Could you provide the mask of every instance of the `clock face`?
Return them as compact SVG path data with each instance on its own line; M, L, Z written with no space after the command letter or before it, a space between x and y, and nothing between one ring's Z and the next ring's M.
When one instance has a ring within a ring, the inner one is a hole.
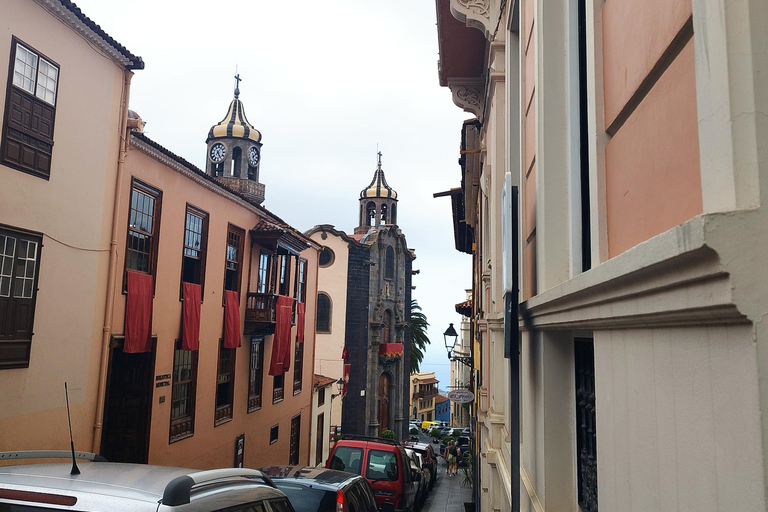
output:
M214 163L218 163L224 160L226 154L226 150L225 146L221 143L217 143L212 146L210 153L210 158Z
M249 147L248 156L249 164L253 167L254 167L258 164L259 160L260 157L258 148L254 146Z

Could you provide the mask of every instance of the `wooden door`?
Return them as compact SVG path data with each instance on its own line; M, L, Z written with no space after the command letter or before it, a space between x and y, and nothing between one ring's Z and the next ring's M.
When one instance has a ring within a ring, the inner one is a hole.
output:
M315 463L316 465L324 462L323 454L324 442L325 435L326 435L324 423L324 414L320 414L317 419L316 439L316 458Z
M296 415L291 421L290 445L289 462L290 465L298 465L299 461L300 432L301 415Z
M101 454L112 462L147 463L148 459L150 414L152 402L152 378L154 355L150 353L131 354L123 352L122 347L112 348L106 398L101 446Z

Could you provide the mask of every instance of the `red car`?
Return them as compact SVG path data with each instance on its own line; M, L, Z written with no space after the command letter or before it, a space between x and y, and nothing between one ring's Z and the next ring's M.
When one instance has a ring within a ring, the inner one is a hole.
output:
M326 464L327 468L358 474L366 478L373 489L378 508L383 512L414 512L416 505L416 496L421 474L412 472L408 458L402 446L396 441L381 438L346 435L336 442Z

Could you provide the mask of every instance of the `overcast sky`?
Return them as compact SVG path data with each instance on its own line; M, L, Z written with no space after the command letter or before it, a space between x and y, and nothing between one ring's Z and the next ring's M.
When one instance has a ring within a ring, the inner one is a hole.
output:
M221 1L211 2L156 0L107 1L103 0L75 0L81 10L128 50L144 59L146 69L137 71L132 81L130 107L146 121L145 135L204 170L206 151L205 139L211 126L222 120L233 97L235 68L241 76L240 93L248 121L263 134L260 180L267 187L264 206L302 232L318 224L329 224L351 234L358 223L358 193L370 183L376 166L377 147L383 153L382 164L388 184L398 192L398 223L416 254L413 298L419 302L431 325L429 335L432 342L421 371L435 371L443 389L449 382L449 367L442 334L450 322L461 323L453 305L466 299L464 290L471 287L471 257L455 251L449 198L433 199L432 194L460 185L459 151L461 122L471 116L452 104L450 90L439 87L437 71L438 55L434 0Z

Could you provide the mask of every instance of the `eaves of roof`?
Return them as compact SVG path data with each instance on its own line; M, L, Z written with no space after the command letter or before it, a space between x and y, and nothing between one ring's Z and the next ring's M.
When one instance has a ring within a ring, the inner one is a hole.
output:
M106 53L114 60L129 70L145 69L142 58L133 54L109 35L97 24L83 13L78 6L69 0L34 0L41 6L56 16L78 33Z

